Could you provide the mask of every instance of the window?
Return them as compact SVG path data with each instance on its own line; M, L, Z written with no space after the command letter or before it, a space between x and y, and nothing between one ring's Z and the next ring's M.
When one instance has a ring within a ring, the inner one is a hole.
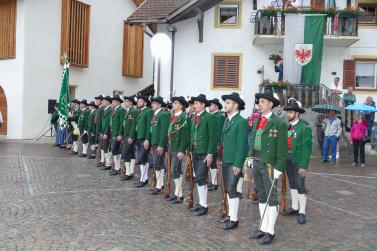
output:
M123 51L123 55L122 72L123 76L127 76L131 77L140 78L143 76L143 69L144 47L144 30L143 26L137 25L129 25L125 23L124 26Z
M223 2L216 7L215 12L215 27L228 28L239 28L241 25L241 2L237 1L232 2L230 1L228 2Z
M359 21L360 24L364 24L377 25L377 4L359 4L359 8L360 12Z
M67 53L71 65L81 67L88 67L89 61L89 36L90 14L90 6L84 3L80 2L76 0L62 0L62 13L61 36L61 55Z
M355 72L356 78L356 88L367 89L376 89L376 75L377 63L375 62L370 62L366 61L366 62L365 62L360 61L356 62L356 74Z
M15 58L16 54L16 18L17 0L0 0L0 59L11 59Z
M296 0L294 3L292 0L292 6L294 6L298 8L306 8L311 7L311 0Z
M212 88L221 88L240 89L240 75L241 54L232 54L234 55L228 54L230 55L213 55L213 81Z
M325 8L325 0L311 0L311 7Z
M75 85L70 85L69 88L71 100L75 99L76 97L76 92L77 86Z

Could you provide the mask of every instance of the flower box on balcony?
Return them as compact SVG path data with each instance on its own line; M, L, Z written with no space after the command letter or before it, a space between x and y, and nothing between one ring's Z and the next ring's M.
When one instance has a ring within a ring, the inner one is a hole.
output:
M271 6L270 6L266 8L265 8L260 11L261 13L261 17L265 16L270 17L276 17L277 15L280 11L280 9L275 8Z
M338 16L341 17L354 18L358 16L359 16L359 10L356 8L352 7L348 7L346 8L338 11Z

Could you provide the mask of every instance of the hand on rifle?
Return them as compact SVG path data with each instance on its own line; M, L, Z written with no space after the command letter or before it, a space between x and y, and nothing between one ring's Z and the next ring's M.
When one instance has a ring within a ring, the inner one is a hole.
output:
M247 167L251 168L253 164L253 158L251 157L247 157L246 159Z
M149 149L149 141L144 141L144 149L147 150Z
M299 170L299 174L303 177L307 176L306 175L306 170L301 168Z
M212 163L213 159L213 156L209 154L208 153L206 157L203 161L203 163L206 163L208 168L209 167L210 167Z
M222 161L218 159L216 161L216 165L218 169L220 169L222 164Z
M240 173L241 169L242 168L233 167L233 171L234 175L238 175Z
M103 136L104 141L105 140L107 139L107 135L105 133Z
M118 135L117 137L117 141L122 141L123 140L123 136L122 135Z
M132 145L131 144L133 143L133 139L132 138L128 138L128 144Z
M280 176L282 173L282 172L276 169L273 170L274 180L278 180Z
M161 156L164 154L164 148L160 146L158 146L157 149L158 155Z
M184 153L182 152L178 152L177 157L181 162L183 158L184 157Z

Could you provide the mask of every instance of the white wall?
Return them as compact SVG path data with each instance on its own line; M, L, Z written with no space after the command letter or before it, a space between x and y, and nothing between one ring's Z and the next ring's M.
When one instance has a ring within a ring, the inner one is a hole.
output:
M70 76L70 84L77 85L76 98L81 99L93 99L95 95L102 94L111 95L113 90L123 90L127 94L134 93L152 83L152 64L149 47L149 38L145 40L144 78L137 79L122 76L123 21L131 14L135 7L131 0L113 0L110 5L109 1L96 0L82 0L91 6L89 49L89 68L83 68L71 67ZM61 1L39 0L25 2L25 51L24 74L24 93L23 138L31 138L36 136L43 128L49 117L47 113L47 99L59 99L62 68L59 62L60 55Z
M7 139L13 139L22 138L23 116L22 112L24 99L23 98L23 71L22 71L24 63L24 23L25 17L24 13L25 7L25 0L18 0L17 5L17 11L16 44L16 59L0 60L0 85L4 90L7 98L8 112Z
M242 80L240 93L245 97L247 108L243 113L244 116L249 116L253 105L255 93L259 90L258 86L261 81L261 75L257 74L258 69L264 66L264 79L277 80L277 75L274 71L273 63L268 60L269 55L273 53L282 54L283 44L275 45L253 46L252 41L254 29L254 24L249 22L250 14L252 10L252 1L242 1L242 24L241 28L237 29L214 28L214 7L205 13L204 26L204 43L198 43L198 32L196 19L192 18L175 24L177 28L175 52L174 91L176 95L190 96L202 93L206 94L208 98L219 97L232 91L216 90L211 90L211 83L212 65L211 58L212 52L242 53ZM361 28L359 33L361 40L350 47L324 47L321 79L321 83L330 86L335 76L331 73L336 71L336 75L343 79L343 59L350 59L353 54L377 55L377 30L367 30ZM170 61L166 60L165 65L162 66L161 79L161 95L166 97L169 93L170 77ZM338 6L345 7L346 1L337 1ZM160 25L159 32L166 32L166 26ZM366 99L358 94L357 101ZM258 2L258 8L262 8L263 3Z

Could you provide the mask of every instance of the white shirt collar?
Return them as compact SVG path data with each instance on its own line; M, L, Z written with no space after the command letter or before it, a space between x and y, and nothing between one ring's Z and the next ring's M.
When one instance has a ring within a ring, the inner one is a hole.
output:
M106 107L105 106L105 110L109 109L111 106L110 105Z
M271 116L273 112L271 111L265 115L262 114L262 117L264 117L268 119L270 119Z
M214 114L220 111L218 110L215 111L210 114Z
M205 110L202 111L198 113L195 113L195 116L200 116Z
M289 123L293 126L295 126L299 121L299 119L297 119L296 121Z
M179 111L179 112L174 113L174 116L180 116L181 115L183 111Z
M160 108L154 112L154 115L156 115L163 109L161 108Z
M238 110L237 112L233 114L228 117L228 120L231 121L233 117L237 115L239 112Z

